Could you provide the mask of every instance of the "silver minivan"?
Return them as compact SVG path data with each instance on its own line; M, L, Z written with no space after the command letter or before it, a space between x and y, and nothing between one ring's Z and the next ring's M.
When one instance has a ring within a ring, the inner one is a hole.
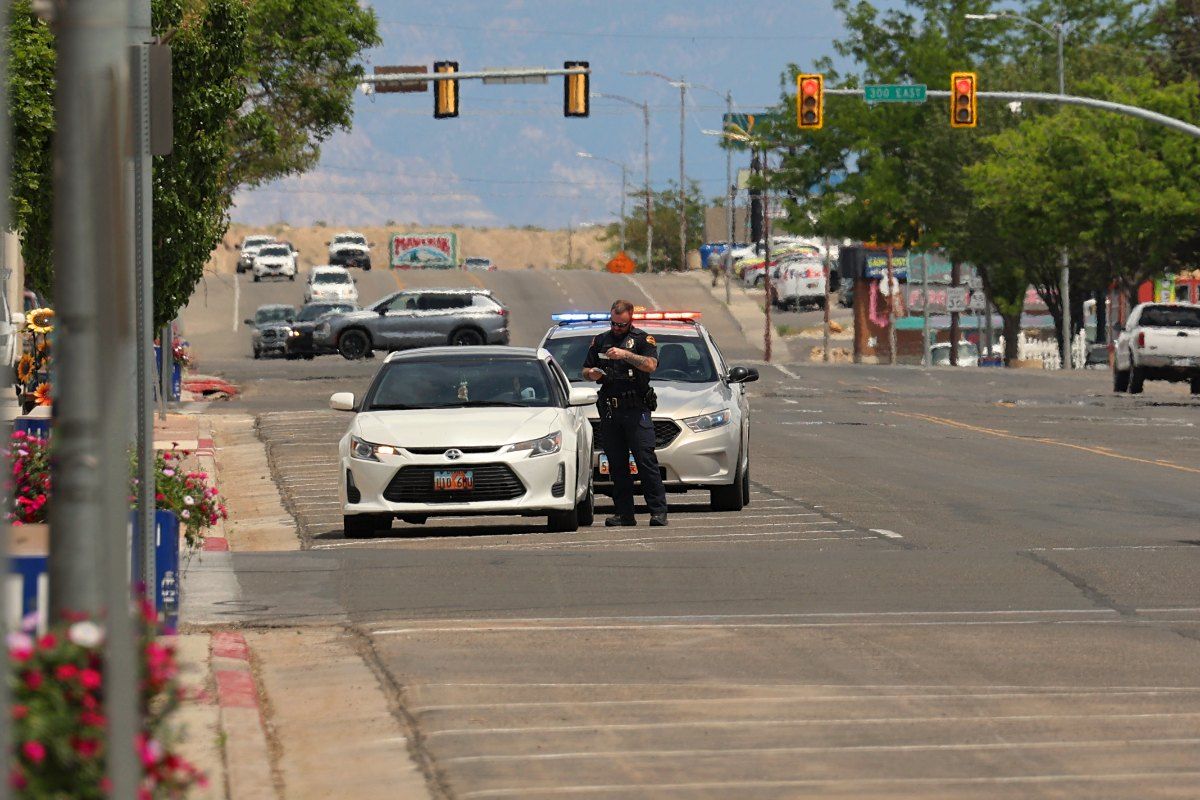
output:
M371 356L374 350L394 351L419 347L448 345L465 346L488 345L507 345L510 339L508 309L484 289L415 289L397 292L384 298L364 310L323 320L314 330L314 340L319 346L335 349L346 359L353 360Z

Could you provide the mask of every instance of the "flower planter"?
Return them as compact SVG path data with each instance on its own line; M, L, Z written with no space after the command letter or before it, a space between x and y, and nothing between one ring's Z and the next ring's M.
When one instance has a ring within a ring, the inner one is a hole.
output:
M24 432L42 439L49 439L52 427L51 407L46 406L35 406L30 411L15 418L13 422L13 430Z
M181 590L181 582L179 572L180 527L178 518L171 511L155 510L155 565L156 575L153 596L155 610L163 626L167 629L174 630L178 624ZM133 584L140 584L142 575L141 564L142 554L139 548L133 548L131 556L131 578ZM139 526L139 516L134 510L131 514L131 542L138 540L132 534Z

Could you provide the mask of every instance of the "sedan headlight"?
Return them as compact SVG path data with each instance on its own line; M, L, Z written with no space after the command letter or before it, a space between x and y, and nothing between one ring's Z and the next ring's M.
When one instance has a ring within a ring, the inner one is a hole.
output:
M374 444L352 435L351 437L350 452L352 457L357 459L364 460L379 461L378 455L395 455L397 452L397 448L391 446Z
M300 331L295 329L291 329L288 334L289 338L293 337L297 337L301 335Z
M514 444L508 446L505 452L515 452L528 451L531 458L556 453L561 450L562 436L560 430L543 437Z
M684 419L683 422L693 431L698 432L702 432L727 425L731 419L731 415L729 409L723 409L719 411Z

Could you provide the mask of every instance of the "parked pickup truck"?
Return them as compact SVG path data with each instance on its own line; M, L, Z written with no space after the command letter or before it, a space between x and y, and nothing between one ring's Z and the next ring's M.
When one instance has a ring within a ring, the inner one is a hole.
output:
M1200 305L1145 303L1133 308L1124 329L1120 329L1114 348L1113 385L1116 392L1142 393L1145 380L1189 381L1191 394L1200 394Z

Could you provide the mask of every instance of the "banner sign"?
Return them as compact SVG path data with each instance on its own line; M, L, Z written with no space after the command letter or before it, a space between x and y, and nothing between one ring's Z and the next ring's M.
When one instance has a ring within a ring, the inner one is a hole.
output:
M391 267L397 269L428 268L455 268L459 265L457 233L403 234L397 233L392 236L390 251Z

